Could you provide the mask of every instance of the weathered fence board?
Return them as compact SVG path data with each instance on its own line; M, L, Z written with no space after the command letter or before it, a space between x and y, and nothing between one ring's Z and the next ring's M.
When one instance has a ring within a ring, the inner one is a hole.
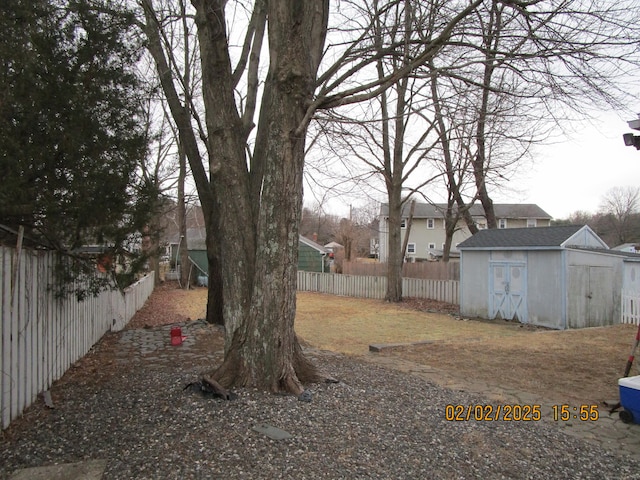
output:
M622 300L621 315L621 323L640 325L640 296L636 291L628 292L623 291L621 296Z
M387 285L387 277L379 276L349 275L298 271L297 285L298 291L309 291L344 296L381 299L385 296ZM403 278L403 296L430 299L455 304L459 304L459 282L452 280L435 280L408 278Z
M148 275L122 292L106 291L97 296L79 302L73 297L57 299L50 286L54 284L55 253L51 252L24 250L18 253L16 249L0 246L0 309L2 338L0 342L0 413L3 429L56 380L61 377L71 364L86 354L89 350L109 329L116 330L123 328L133 315L145 302L153 290L154 284L153 274Z

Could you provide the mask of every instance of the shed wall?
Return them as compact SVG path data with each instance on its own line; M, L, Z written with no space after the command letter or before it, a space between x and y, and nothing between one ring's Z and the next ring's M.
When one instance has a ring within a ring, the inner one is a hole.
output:
M488 318L489 314L489 266L490 252L484 251L466 251L462 253L460 273L461 274L460 285L460 311L462 315L473 317Z
M623 289L626 293L631 294L640 294L640 262L634 261L623 262L624 279L623 277Z

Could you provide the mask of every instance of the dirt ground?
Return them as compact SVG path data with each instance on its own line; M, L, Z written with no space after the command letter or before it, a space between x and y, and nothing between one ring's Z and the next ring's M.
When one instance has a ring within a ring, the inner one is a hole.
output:
M360 299L301 292L297 301L296 331L301 339L314 347L354 355L385 355L396 356L445 371L453 376L478 380L494 385L538 394L551 402L578 404L616 400L618 396L617 378L621 377L636 334L636 326L624 325L564 331L556 331L528 326L513 322L464 319L457 314L457 306L422 300L410 299L399 305L388 304L378 300ZM167 283L154 291L150 300L126 328L136 328L204 318L206 309L206 289L179 290L174 283ZM414 344L385 349L379 353L369 353L369 344ZM640 374L636 363L630 375Z

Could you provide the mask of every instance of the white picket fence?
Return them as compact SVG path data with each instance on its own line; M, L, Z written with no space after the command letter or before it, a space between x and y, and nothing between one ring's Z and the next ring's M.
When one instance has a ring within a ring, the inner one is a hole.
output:
M621 297L622 301L621 312L621 323L640 325L640 297L637 291L627 292L623 291Z
M74 296L58 300L50 287L54 282L55 253L51 252L23 250L18 254L15 249L0 246L0 312L2 336L0 346L0 409L3 430L28 406L35 401L39 393L47 389L76 361L86 354L93 345L109 330L121 330L149 297L154 287L153 273L127 288L124 294L118 291L107 291L78 303Z
M385 296L387 285L387 277L379 276L347 275L339 274L309 272L299 271L297 278L297 287L299 291L309 291L344 296L381 299ZM409 278L403 278L403 296L436 300L453 304L459 304L459 282L452 280L436 280Z

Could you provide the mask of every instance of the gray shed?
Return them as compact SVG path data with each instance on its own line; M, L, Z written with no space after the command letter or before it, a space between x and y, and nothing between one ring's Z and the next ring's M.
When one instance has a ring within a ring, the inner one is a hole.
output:
M577 328L608 325L620 322L622 285L625 269L625 260L638 259L640 255L612 250L587 226L570 225L549 227L482 230L457 246L461 253L460 278L460 310L463 315L490 319L503 318L558 329Z

